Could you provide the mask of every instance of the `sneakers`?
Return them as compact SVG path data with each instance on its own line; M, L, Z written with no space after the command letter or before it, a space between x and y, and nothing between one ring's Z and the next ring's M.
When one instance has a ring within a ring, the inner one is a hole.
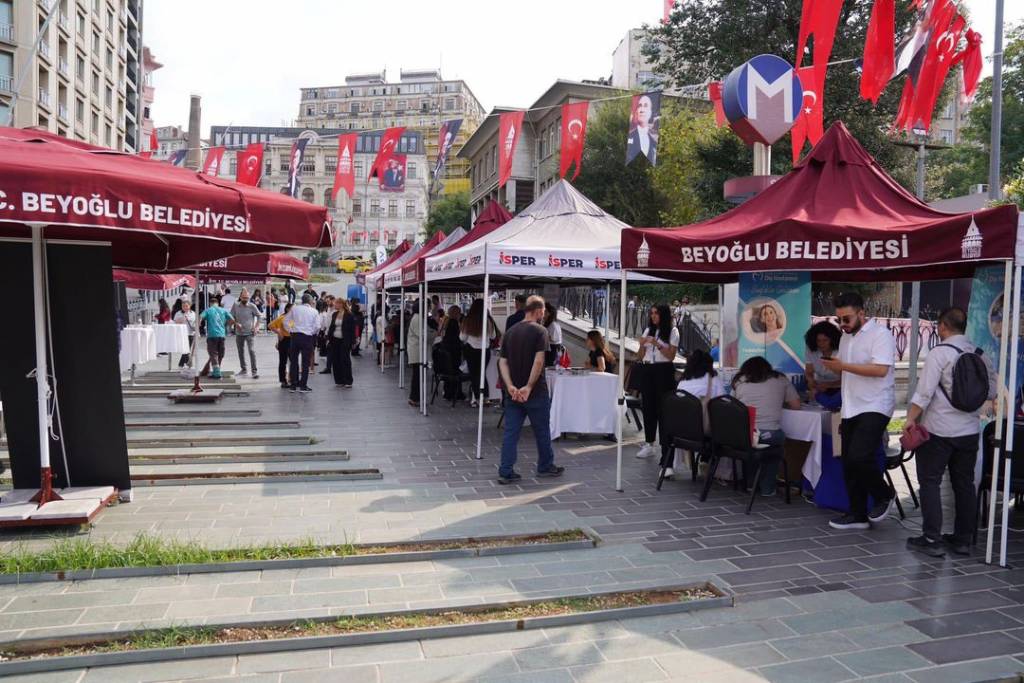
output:
M670 468L665 468L665 472L664 476L667 480L673 478L675 473L673 468L669 467Z
M887 500L875 503L869 511L868 516L869 521L873 523L878 523L884 520L891 512L895 506L895 495L893 495Z
M291 393L295 393L299 391L299 388L295 385L289 385L289 389Z
M223 377L219 368L215 368L211 373L210 375L211 379L219 380Z
M256 380L259 379L259 375L258 374L254 372L252 375L252 379Z
M502 485L506 485L514 483L522 479L521 475L513 471L507 475L502 475L499 473L498 479L498 483Z
M951 534L942 534L942 540L954 554L965 556L970 555L970 546L968 543L959 541L955 535Z
M845 514L830 520L829 525L832 528L842 530L866 530L870 528L870 524L867 519L859 519L849 514Z
M906 545L907 549L921 552L932 557L940 558L945 556L945 546L943 542L930 539L923 535L922 536L907 538Z
M298 392L303 393L312 393L313 390L310 387L306 386L301 386L303 387L298 387Z
M649 458L655 454L655 448L654 444L650 443L645 443L643 447L636 453L636 458Z
M247 369L243 368L238 372L238 376L244 376L248 374L248 373Z
M331 370L327 369L320 371L319 374L331 374L332 372Z
M291 389L291 385L286 382L282 382L281 384L280 382L280 387L283 389Z
M537 472L537 476L541 478L550 478L559 477L565 472L565 467L552 465L551 467L546 470L540 471Z

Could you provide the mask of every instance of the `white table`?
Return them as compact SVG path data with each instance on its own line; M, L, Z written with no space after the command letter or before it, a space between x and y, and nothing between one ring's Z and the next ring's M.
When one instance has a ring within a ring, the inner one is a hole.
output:
M812 486L816 487L822 472L822 435L831 431L831 416L829 412L813 406L805 405L800 410L784 409L782 413L781 427L788 439L810 442L811 447L802 469L802 473Z
M120 338L121 342L120 359L121 372L131 369L136 365L155 359L157 355L155 334L150 326L131 325L122 329Z
M190 350L188 338L187 326L183 324L166 323L168 324L156 324L148 326L153 330L157 354L170 353L186 353Z
M585 375L560 374L553 370L548 370L545 375L551 399L550 423L552 440L566 433L599 434L614 434L616 430L618 383L618 375L595 372Z

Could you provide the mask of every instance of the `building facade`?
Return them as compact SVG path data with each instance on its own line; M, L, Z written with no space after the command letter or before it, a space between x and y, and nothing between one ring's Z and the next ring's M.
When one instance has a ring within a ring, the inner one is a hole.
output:
M142 48L142 0L57 0L56 8L47 24L48 12L53 0L0 0L0 123L21 127L37 126L67 137L123 151L138 152L141 133L141 91L143 79ZM42 35L37 51L33 49L41 30Z
M140 128L141 134L138 150L154 152L158 150L150 148L150 135L154 128L154 123L151 117L151 110L155 100L155 87L153 75L156 70L160 69L163 65L156 60L149 48L143 46L143 60L142 115Z
M439 70L402 71L398 82L387 82L386 72L347 76L343 85L302 88L297 126L311 129L340 129L348 131L377 131L390 127L404 126L422 134L427 158L433 163L437 156L439 134L442 123L447 120L462 118L462 124L440 184L434 188L448 194L469 191L468 165L456 155L484 118L483 107L463 80L445 80Z
M654 72L653 64L641 53L644 43L644 29L631 29L621 41L614 51L612 57L612 67L611 86L629 90L640 90L658 88L662 81Z
M228 147L220 171L221 176L234 180L237 169L236 153L250 143L263 143L265 147L262 188L286 193L292 143L299 138L308 138L302 170L299 199L330 208L337 235L332 257L369 256L378 244L391 248L406 238L412 242L421 239L427 214L429 176L423 135L416 131L407 131L400 140L397 152L408 156L404 189L398 192L383 190L377 178L366 180L371 165L379 148L382 132L359 133L353 165L356 181L354 196L350 198L344 190L339 191L335 201L331 196L338 160L338 135L349 133L348 129L309 129L294 127L266 127L212 126L211 145Z
M155 128L157 135L158 143L158 149L154 153L153 157L162 160L167 159L180 150L185 150L188 146L187 131L179 126L159 126Z
M961 143L961 132L968 122L968 116L971 106L970 104L965 105L960 102L958 96L954 94L940 112L935 114L929 131L931 140L936 143L951 145Z

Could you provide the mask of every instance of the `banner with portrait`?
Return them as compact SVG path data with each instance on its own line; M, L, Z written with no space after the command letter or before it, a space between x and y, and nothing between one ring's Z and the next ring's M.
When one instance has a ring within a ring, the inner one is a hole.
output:
M767 272L742 274L739 279L738 336L739 364L754 356L764 356L776 371L791 375L802 375L805 364L805 352L804 335L811 322L811 285L809 272Z
M405 188L407 154L393 154L381 163L381 170L378 176L381 191L388 192L402 192Z
M627 141L626 164L631 163L636 157L641 155L647 158L651 165L655 165L657 160L657 149L661 99L661 91L654 91L633 96L632 101L629 130Z
M977 267L973 280L967 314L967 337L987 354L994 369L998 370L999 349L1001 340L1004 293L1004 265ZM1021 355L1018 339L1018 353L1011 353L1011 358L1016 358L1017 366L1017 382L1015 396L1019 407L1021 386L1024 381L1024 359ZM1007 334L1012 332L1012 321L1007 321Z

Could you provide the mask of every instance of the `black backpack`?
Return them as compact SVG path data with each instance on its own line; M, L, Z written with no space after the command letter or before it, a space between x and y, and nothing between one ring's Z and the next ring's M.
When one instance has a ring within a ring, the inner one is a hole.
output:
M953 364L951 391L947 392L940 379L939 386L948 401L955 409L965 412L971 413L980 409L988 399L989 391L989 380L988 369L982 357L983 349L977 348L971 352L965 352L953 345L944 343L936 346L946 346L955 349L959 354Z

